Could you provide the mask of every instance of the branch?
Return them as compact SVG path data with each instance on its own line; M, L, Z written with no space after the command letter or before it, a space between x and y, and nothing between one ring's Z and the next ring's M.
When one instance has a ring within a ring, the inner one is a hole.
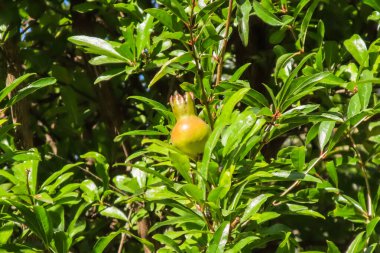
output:
M223 40L223 44L220 53L218 57L218 62L216 79L215 86L218 86L221 80L221 75L222 75L224 56L226 49L228 41L229 30L231 19L232 10L233 6L233 0L229 0L228 12L226 24L224 37Z
M195 74L198 81L199 82L202 94L201 102L205 105L206 110L209 120L211 128L212 130L214 127L214 120L211 113L209 102L203 81L203 72L200 63L200 59L197 53L196 46L195 48L196 39L194 36L193 32L194 24L194 12L195 4L196 6L195 0L192 0L192 4L191 8L190 19L189 24L185 25L188 27L190 35L190 40L191 52L196 65L197 70Z

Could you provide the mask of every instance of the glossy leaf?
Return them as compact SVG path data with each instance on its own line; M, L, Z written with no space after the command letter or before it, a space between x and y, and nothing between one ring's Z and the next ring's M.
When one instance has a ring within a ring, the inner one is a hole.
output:
M269 11L261 4L256 1L253 1L253 7L256 15L262 20L266 23L273 26L281 26L285 24L279 19L279 18Z
M351 38L344 41L344 45L348 51L361 66L366 67L368 66L368 53L366 45L364 41L359 35L355 34Z
M230 225L229 221L225 221L219 226L214 235L207 249L206 253L220 253L224 252L225 245L227 244L228 238L230 231Z
M319 147L322 152L325 146L329 141L333 130L335 125L335 122L331 121L324 121L320 123L318 134L319 142Z

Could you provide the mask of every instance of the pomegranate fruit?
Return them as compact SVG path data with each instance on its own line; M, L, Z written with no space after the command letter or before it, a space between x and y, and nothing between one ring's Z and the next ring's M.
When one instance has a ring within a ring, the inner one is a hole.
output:
M192 93L186 92L184 96L182 96L176 92L173 96L170 97L170 102L172 109L177 121L171 133L171 143L180 150L185 153L191 156L195 156L199 154L203 153L204 147L209 136L211 131L209 125L200 118L195 115L195 110L193 98Z

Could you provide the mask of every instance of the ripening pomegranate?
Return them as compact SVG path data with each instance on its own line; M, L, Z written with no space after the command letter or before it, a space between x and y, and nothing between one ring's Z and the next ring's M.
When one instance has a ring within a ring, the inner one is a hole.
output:
M170 97L170 102L172 109L177 121L171 133L171 143L176 147L185 153L191 156L195 156L199 154L203 153L204 147L207 140L210 134L211 130L208 124L202 120L202 119L195 115L195 110L193 98L192 93L186 92L184 96L182 96L176 92L173 96Z

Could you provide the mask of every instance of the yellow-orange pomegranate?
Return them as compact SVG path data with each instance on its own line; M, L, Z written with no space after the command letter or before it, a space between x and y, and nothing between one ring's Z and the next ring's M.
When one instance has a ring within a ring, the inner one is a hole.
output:
M193 98L191 93L187 93L183 96L176 93L170 97L170 102L172 109L177 121L171 133L171 143L176 147L185 153L189 155L194 156L203 153L204 147L209 136L211 131L209 125L200 118L195 115L195 111Z

